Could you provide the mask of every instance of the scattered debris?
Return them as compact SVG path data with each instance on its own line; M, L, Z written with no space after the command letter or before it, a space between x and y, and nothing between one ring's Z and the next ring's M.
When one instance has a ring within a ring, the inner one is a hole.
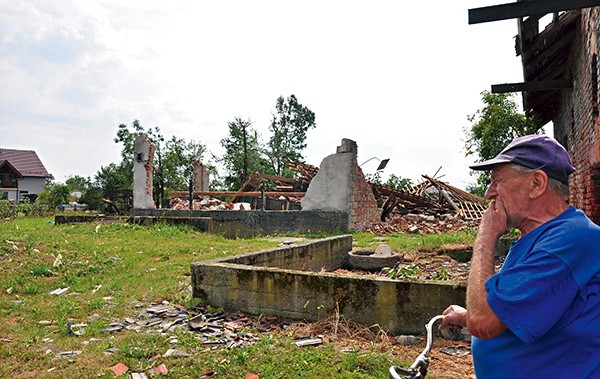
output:
M164 357L188 357L192 355L184 351L175 349L168 349L164 355Z
M53 268L57 268L58 267L62 264L62 255L60 252L56 257L53 263Z
M119 350L118 348L114 347L110 348L107 348L109 349L105 350L104 354L107 355L111 355L116 354Z
M69 320L69 322L67 322L67 329L69 333L75 335L80 336L84 334L85 332L85 327L87 327L87 324L83 323L76 324L72 324Z
M59 296L64 294L65 293L69 290L69 287L64 287L66 288L58 288L54 290L49 293L51 295L55 295Z
M123 330L124 328L124 326L122 324L118 323L110 323L107 328L105 328L101 331L109 333Z
M98 342L102 340L101 339L95 338L90 338L89 340L85 341L82 342L83 345L87 345L94 342Z
M161 364L157 366L152 368L149 370L149 374L152 376L157 374L161 374L165 375L169 372L165 364Z
M208 379L213 377L217 375L217 371L213 370L211 370L201 375L198 379Z
M129 368L123 363L119 362L113 366L109 367L109 370L113 372L115 376L119 377L120 376L127 372Z
M70 358L78 355L82 353L82 351L78 350L74 351L67 351L61 352L56 355L56 358Z
M487 203L485 199L454 187L436 178L439 171L433 177L422 175L423 181L409 188L397 189L373 183L369 183L381 212L381 222L372 225L368 230L374 233L404 233L423 234L445 232L454 232L476 227L478 221L487 207ZM193 210L238 210L257 209L263 206L261 197L276 204L268 209L301 209L300 202L314 176L319 172L319 168L308 164L296 162L287 162L287 166L298 175L296 179L278 176L254 173L244 182L238 191L220 192L194 192ZM188 197L190 193L183 191L174 191L169 194L174 197L171 201L172 210L190 209ZM231 202L226 202L212 198L211 196L232 196ZM272 183L275 191L264 191L264 181ZM241 203L240 200L251 198L251 203ZM201 199L196 197L205 196Z
M455 345L457 346L452 346L443 348L439 348L441 352L452 356L459 357L468 355L471 353L471 349L469 346L463 345Z
M193 199L192 209L197 210L233 210L233 204L216 199L212 198L206 199ZM176 197L171 200L171 209L176 210L185 210L190 209L188 200L182 198Z
M424 338L415 336L409 335L401 335L397 337L396 338L396 342L401 345L404 346L413 346L417 345L423 341L423 339Z
M315 346L323 344L323 339L319 337L317 338L311 338L308 336L304 336L302 337L294 340L293 342L296 346L300 347L309 346Z

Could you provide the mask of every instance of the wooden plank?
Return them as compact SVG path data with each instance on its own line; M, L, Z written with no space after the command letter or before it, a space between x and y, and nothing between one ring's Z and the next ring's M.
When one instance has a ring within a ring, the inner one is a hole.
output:
M563 11L579 9L597 6L600 6L600 0L572 0L568 1L562 0L537 0L533 1L523 1L478 8L468 9L468 23L473 24L524 17L532 15L553 13Z
M225 196L248 197L260 197L262 192L258 191L250 191L246 192L234 191L194 191L193 194L195 196ZM265 196L272 197L277 197L281 196L288 197L302 197L306 195L306 192L292 192L270 191L265 191ZM170 191L169 196L181 197L182 196L186 196L190 193L187 191Z
M272 180L277 182L294 184L296 181L295 179L286 177L273 175L257 173L254 173L253 176L258 178L262 178Z
M541 91L562 89L567 88L571 88L571 80L567 79L559 79L555 80L535 81L519 83L496 84L491 86L491 92L494 93L521 92L528 92Z

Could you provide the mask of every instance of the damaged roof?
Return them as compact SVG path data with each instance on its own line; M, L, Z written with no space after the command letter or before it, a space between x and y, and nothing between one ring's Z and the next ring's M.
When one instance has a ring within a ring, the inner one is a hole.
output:
M454 187L437 179L423 175L424 181L412 187L404 189L398 189L376 184L370 183L374 195L382 211L381 218L383 222L392 212L407 213L413 211L437 213L451 213L465 220L479 220L487 207L485 199ZM304 163L288 163L288 167L301 175L301 179L309 181L317 174L320 168Z
M525 82L554 83L565 83L570 86L569 60L574 44L573 42L581 21L581 10L577 9L555 14L553 20L543 31L539 32L539 20L544 15L535 15L519 21L519 34L517 39L516 48L517 55L521 55L523 74ZM553 88L523 92L523 108L528 115L534 115L541 121L542 125L553 119L560 98L561 90L560 85Z

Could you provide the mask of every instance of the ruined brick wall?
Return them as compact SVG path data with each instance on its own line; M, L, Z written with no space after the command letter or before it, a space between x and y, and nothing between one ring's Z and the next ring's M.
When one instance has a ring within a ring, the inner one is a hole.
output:
M347 214L348 225L346 229L350 231L367 231L380 217L380 213L370 185L366 180L357 161L357 146L355 141L344 138L340 146L338 146L335 153L324 158L320 165L319 171L316 176L312 179L307 191L301 202L303 211L315 210L328 211L341 211Z
M360 166L356 163L353 168L351 174L350 204L349 205L349 219L350 229L356 231L366 231L376 222L380 220L380 211L370 185L366 180Z
M573 42L569 71L573 80L573 88L563 92L557 116L553 120L555 138L565 146L569 152L577 171L570 177L570 203L583 210L595 223L600 224L600 123L598 97L599 88L598 83L598 33L600 29L599 7L583 9L581 21L579 26L580 30Z

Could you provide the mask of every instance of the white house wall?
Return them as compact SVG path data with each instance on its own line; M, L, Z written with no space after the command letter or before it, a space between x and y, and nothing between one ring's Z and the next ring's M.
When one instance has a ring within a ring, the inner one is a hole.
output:
M28 194L39 194L43 191L45 184L45 178L41 177L26 177L18 181L19 192L26 193L22 191L24 191Z

